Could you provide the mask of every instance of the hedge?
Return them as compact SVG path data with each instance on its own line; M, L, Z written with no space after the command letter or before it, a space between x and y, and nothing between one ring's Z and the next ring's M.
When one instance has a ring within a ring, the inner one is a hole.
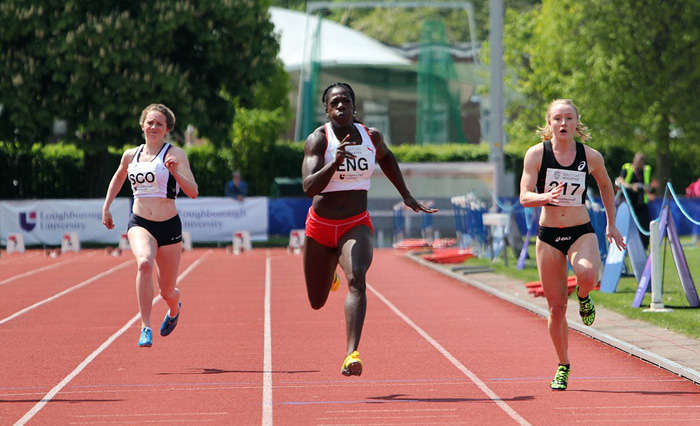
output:
M84 153L74 146L59 143L46 145L36 144L30 146L0 141L0 179L4 183L0 188L0 199L85 198L83 175ZM252 169L240 168L244 180L254 179L249 185L252 195L269 197L275 177L300 177L304 143L279 141L260 157L264 159L264 164L235 160L232 148L217 149L210 145L186 147L188 157L202 196L222 196L225 184L231 177L233 167L240 164ZM399 162L451 162L488 161L489 148L487 144L473 145L469 144L411 145L404 144L390 147ZM680 193L700 175L700 167L691 156L674 155L674 187ZM630 160L635 153L630 149L618 148L613 152L604 152L609 173L613 179L619 172L621 164ZM522 171L523 152L506 147L504 155L506 168L518 176ZM107 161L102 168L111 176L118 165L124 149L111 149ZM131 193L128 185L124 185L119 196L127 196ZM648 161L653 167L655 158L648 154Z

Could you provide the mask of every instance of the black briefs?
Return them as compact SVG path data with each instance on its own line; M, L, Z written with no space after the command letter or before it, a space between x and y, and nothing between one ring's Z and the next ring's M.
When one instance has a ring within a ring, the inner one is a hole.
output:
M588 233L596 233L590 222L576 226L559 228L555 227L547 227L539 226L538 239L556 248L566 255L568 254L568 251L575 241L580 237Z

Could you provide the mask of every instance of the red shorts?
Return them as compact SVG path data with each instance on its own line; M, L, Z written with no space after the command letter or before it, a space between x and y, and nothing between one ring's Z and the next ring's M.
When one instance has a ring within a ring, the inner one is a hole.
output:
M317 242L325 246L332 248L337 248L339 239L350 230L359 225L367 225L373 233L373 227L368 211L348 218L338 220L322 218L314 213L312 206L308 212L305 225L305 235L312 238Z

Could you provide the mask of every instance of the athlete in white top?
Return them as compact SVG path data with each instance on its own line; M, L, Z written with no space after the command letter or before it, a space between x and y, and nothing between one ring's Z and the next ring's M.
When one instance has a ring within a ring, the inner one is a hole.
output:
M398 191L406 205L415 211L432 213L438 210L425 207L413 198L406 186L396 159L383 140L381 133L373 128L367 129L354 120L355 96L351 87L344 83L334 83L324 91L322 99L329 122L315 130L306 140L302 168L303 188L307 196L313 197L312 206L307 217L305 245L303 251L303 264L308 297L313 310L325 306L334 278L336 268L339 263L348 281L349 291L345 303L347 350L341 372L345 375L361 375L362 363L357 352L366 311L366 273L372 261L372 227L367 210L367 193L375 160Z
M148 347L152 345L151 317L152 300L154 296L153 271L157 265L159 290L169 309L161 326L161 336L168 336L178 323L180 307L180 291L175 287L182 250L181 243L181 225L175 203L175 197L178 187L191 198L197 198L198 188L185 152L181 148L165 143L165 136L175 127L175 117L171 110L162 104L151 104L143 110L140 120L145 142L142 146L126 150L110 183L103 207L103 223L109 230L115 227L109 208L128 177L131 184L134 197L132 216L129 221L127 233L131 249L137 261L136 289L141 316L141 336L139 340L139 347Z

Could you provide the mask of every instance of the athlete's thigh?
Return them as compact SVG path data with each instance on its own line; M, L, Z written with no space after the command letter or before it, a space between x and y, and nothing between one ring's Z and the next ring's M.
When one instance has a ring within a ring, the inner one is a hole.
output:
M569 250L569 258L575 273L578 274L581 269L591 269L595 271L599 270L601 263L597 237L595 233L588 233L579 237L574 243Z
M305 239L303 250L303 265L306 284L309 295L316 294L316 292L328 292L332 283L333 274L338 263L338 258L337 249L325 246L321 244L312 238L307 236Z
M372 262L373 258L373 248L371 231L369 227L365 225L361 225L353 228L343 235L339 241L340 257L340 263L350 283L355 278L364 280L364 277ZM362 276L355 276L362 273Z
M158 281L159 285L162 290L172 290L176 285L179 268L182 252L182 243L178 243L162 246L158 248L155 259L158 272Z
M551 306L554 303L565 303L568 296L568 267L566 257L561 251L550 245L538 239L536 241L536 258L540 279L545 296Z
M127 234L131 250L136 259L144 258L144 257L153 261L157 251L157 242L154 236L144 228L135 225L128 230Z

